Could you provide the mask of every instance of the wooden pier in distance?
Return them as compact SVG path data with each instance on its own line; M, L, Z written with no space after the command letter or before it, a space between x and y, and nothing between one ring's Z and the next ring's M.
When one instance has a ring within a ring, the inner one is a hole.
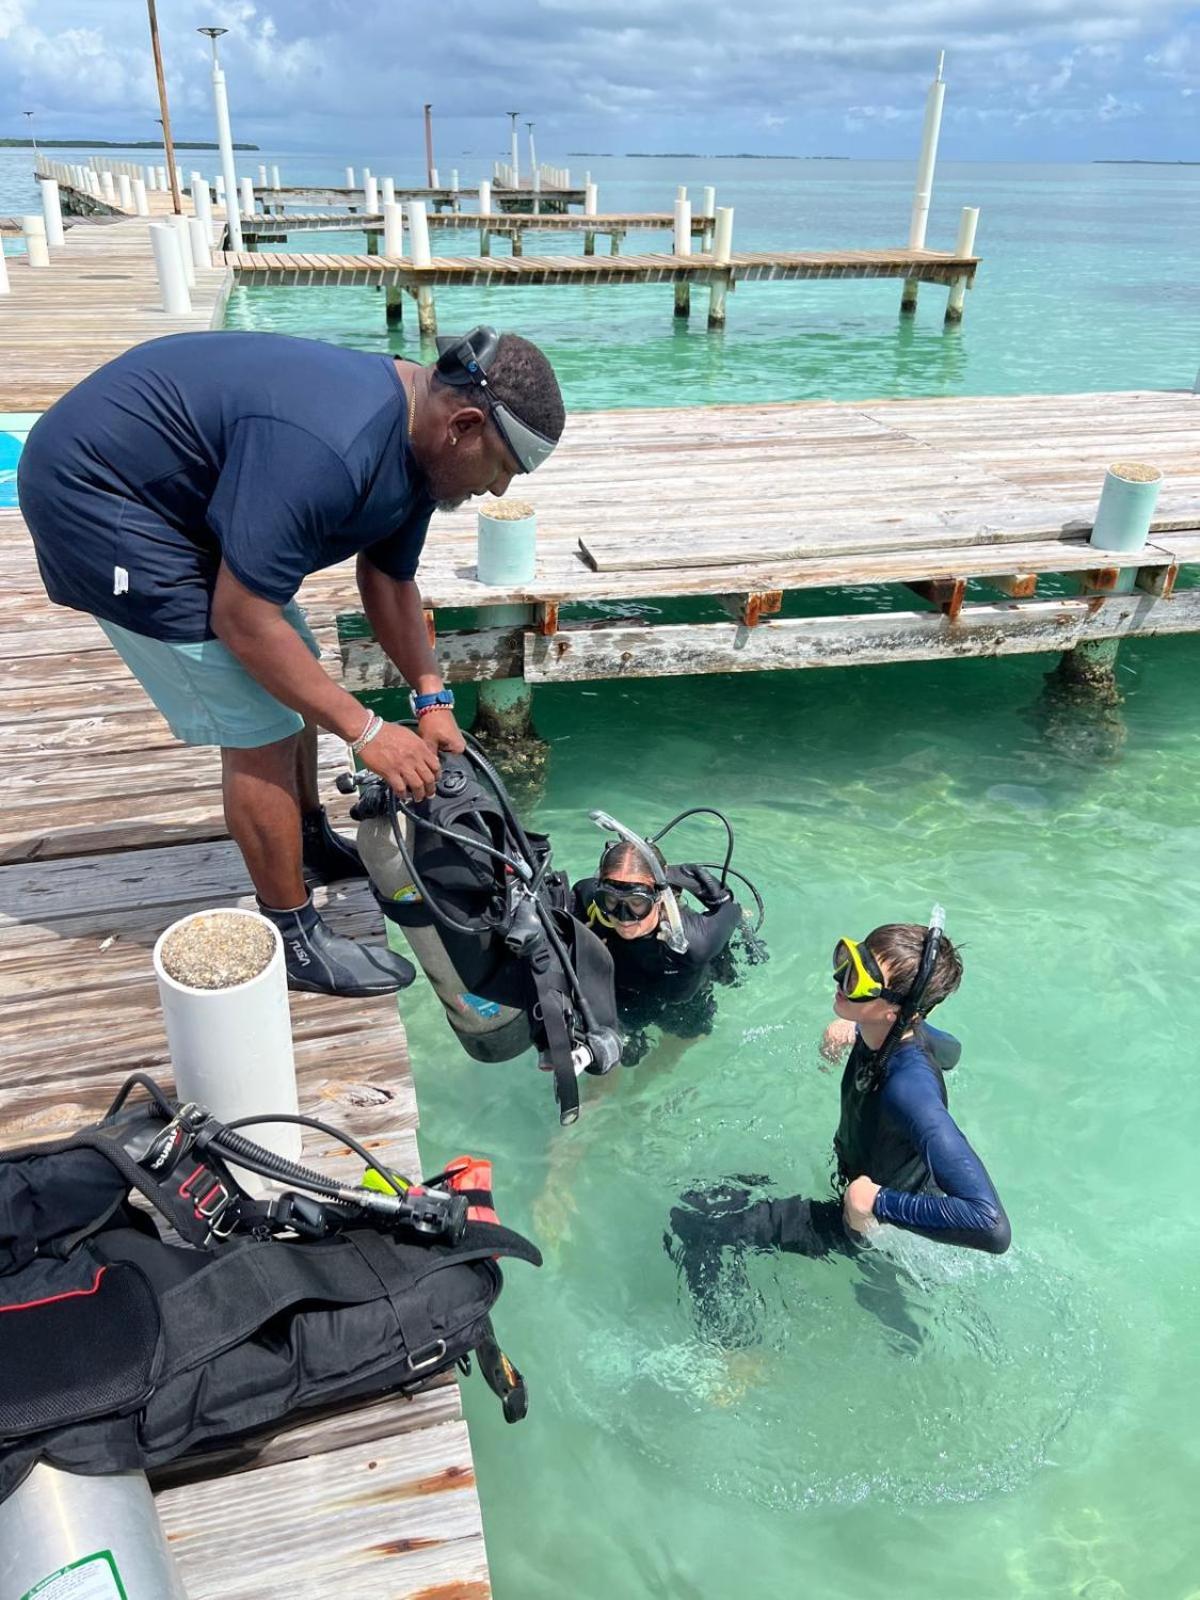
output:
M676 222L670 213L548 214L458 211L430 216L429 230L478 231L481 255L488 256L492 238L508 240L515 255L523 254L523 240L527 233L584 234L584 255L594 254L596 237L610 238L612 255L616 255L627 232L671 232ZM268 242L286 242L290 235L330 232L359 232L367 237L369 254L377 253L372 247L385 232L382 213L344 211L333 213L268 214L240 220L243 240L252 250ZM713 231L713 218L693 216L690 235L704 243Z

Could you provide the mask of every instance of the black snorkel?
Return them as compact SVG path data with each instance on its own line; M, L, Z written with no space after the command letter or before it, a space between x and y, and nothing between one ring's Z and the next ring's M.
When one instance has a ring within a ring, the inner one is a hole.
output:
M905 998L901 1003L896 1018L882 1044L877 1050L869 1052L855 1074L855 1088L863 1092L881 1083L888 1060L903 1036L921 1011L922 1002L931 981L944 934L945 909L936 902L931 911L916 974Z

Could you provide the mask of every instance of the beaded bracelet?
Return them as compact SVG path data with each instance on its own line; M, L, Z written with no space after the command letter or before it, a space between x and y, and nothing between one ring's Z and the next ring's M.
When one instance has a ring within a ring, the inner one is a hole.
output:
M447 710L451 708L443 702L436 704L417 707L415 713L418 721L423 717L438 711Z
M384 725L382 717L375 713L371 713L363 732L356 740L350 742L349 747L352 754L358 755L364 746L376 737Z

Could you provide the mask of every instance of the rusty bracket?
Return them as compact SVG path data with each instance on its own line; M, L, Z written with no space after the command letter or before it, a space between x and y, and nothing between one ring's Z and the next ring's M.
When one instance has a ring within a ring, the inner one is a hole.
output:
M1014 574L989 575L981 581L1005 594L1012 599L1029 599L1036 595L1039 574L1035 573L1018 573Z
M1079 575L1081 584L1085 592L1109 592L1115 589L1121 575L1122 569L1118 567L1100 567L1086 570Z
M535 604L535 627L538 634L544 636L552 636L558 632L559 624L559 603L554 601L546 601Z
M1173 562L1165 566L1139 568L1134 586L1139 590L1162 599L1168 599L1173 592L1179 569L1178 563Z
M781 590L771 590L716 596L718 602L724 610L744 627L751 628L757 627L762 617L777 614L782 608L783 595Z
M906 586L919 596L935 606L951 621L955 621L960 614L964 600L967 580L962 577L940 577L934 579L911 582Z

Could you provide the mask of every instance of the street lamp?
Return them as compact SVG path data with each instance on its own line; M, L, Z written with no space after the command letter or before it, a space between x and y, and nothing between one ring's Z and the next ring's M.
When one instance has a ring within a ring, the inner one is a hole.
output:
M33 120L35 113L32 111L25 111L24 114L29 121L29 131L34 151L37 152L38 148L36 137L33 127Z
M427 186L433 188L434 164L432 134L431 103L427 103L423 105L427 171Z
M243 244L238 203L238 183L235 165L225 77L219 61L217 40L229 31L222 27L203 27L196 30L210 39L213 59L212 84L224 189L224 205L229 250L242 252Z
M514 188L519 186L519 149L518 120L520 113L517 109L507 112L511 119L511 151L512 183Z

